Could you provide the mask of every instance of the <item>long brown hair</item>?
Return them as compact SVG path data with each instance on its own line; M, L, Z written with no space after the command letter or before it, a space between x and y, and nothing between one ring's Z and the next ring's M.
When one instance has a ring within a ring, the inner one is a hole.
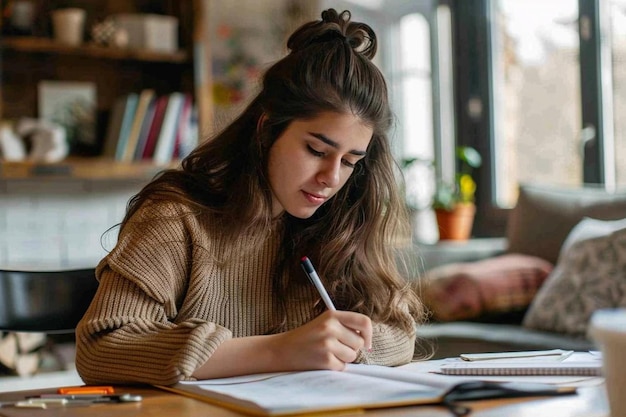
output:
M128 222L139 207L149 201L170 200L182 202L193 208L195 214L216 216L222 228L223 237L234 242L242 236L260 236L277 220L272 218L272 197L266 174L269 149L291 122L297 119L313 118L323 112L352 113L373 128L373 135L365 156L341 190L309 219L300 220L284 213L284 238L274 276L274 285L278 300L288 304L291 288L303 282L298 260L305 254L312 259L339 308L362 312L375 320L413 330L412 317L420 322L425 314L422 305L407 285L398 265L398 243L408 241L408 217L397 184L395 166L387 134L392 122L386 83L381 72L371 61L377 50L377 36L367 24L352 22L348 10L339 14L333 8L322 12L322 19L304 24L291 35L287 43L290 53L270 67L263 76L261 90L239 117L213 138L197 147L182 163L182 169L164 171L131 199L122 227Z

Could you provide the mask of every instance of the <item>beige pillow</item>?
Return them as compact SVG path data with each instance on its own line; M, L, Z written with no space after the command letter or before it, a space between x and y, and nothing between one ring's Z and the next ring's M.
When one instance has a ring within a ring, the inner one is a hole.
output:
M525 327L538 330L569 334L573 336L585 337L590 316L596 309L607 308L626 307L626 228L607 235L583 240L574 243L563 253L561 258L530 306L522 322Z
M520 187L518 201L515 207L510 213L507 225L508 252L526 254L543 258L554 264L557 260L561 246L573 227L585 217L603 220L614 220L626 217L626 193L609 193L600 188L589 187L577 188L563 188L544 186L538 186L525 184Z
M457 263L440 266L427 271L425 275L426 280L422 290L422 295L425 303L432 313L434 321L466 320L475 319L488 314L511 312L526 308L534 297L538 289L552 270L552 264L540 258L519 254L507 254L474 262Z

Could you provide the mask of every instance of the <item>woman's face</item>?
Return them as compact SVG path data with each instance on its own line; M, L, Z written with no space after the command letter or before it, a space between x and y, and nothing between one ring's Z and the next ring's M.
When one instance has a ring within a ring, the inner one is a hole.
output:
M271 147L269 153L268 172L270 185L273 197L273 215L278 217L284 210L296 218L307 218L313 215L318 208L336 194L343 186L353 172L355 164L364 157L374 130L365 124L361 119L351 114L325 112L314 118L294 120Z

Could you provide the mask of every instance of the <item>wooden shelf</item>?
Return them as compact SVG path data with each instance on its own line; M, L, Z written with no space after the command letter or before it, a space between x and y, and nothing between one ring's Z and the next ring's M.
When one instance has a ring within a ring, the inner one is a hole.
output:
M149 162L122 163L103 158L70 158L58 163L12 162L0 161L0 180L57 179L100 180L150 180L160 171L177 166L178 162L165 165L159 165Z
M186 63L190 62L190 55L185 51L181 50L171 53L167 53L148 50L144 50L99 46L95 44L86 44L79 46L67 46L45 37L4 37L0 44L4 49L35 53L50 53L72 55L115 60L130 60L152 62Z
M2 55L0 66L0 119L12 121L25 117L38 118L39 84L45 80L95 83L97 94L95 108L97 143L104 142L113 108L119 98L144 89L152 89L159 95L181 92L192 96L198 108L199 133L213 131L212 63L210 51L209 12L210 0L91 0L87 1L33 0L41 11L33 32L36 36L0 36L0 51ZM60 7L80 7L86 9L92 20L89 25L103 17L119 13L154 13L172 16L178 18L178 50L171 53L141 48L122 48L103 46L90 41L77 46L64 45L47 35L50 31L49 23L41 19L49 19L49 11ZM13 162L3 161L0 155L0 181L111 180L118 181L129 180L146 182L163 169L179 166L180 161L165 165L156 165L151 162L120 163L103 157L71 157L59 163ZM94 149L84 149L84 154L93 154Z

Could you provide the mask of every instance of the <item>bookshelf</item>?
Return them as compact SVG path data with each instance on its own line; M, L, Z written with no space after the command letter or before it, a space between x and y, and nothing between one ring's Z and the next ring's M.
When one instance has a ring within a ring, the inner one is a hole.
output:
M96 85L96 142L91 146L73 150L72 157L57 164L35 164L27 162L0 162L0 179L12 179L67 176L87 179L150 178L164 165L145 162L122 163L101 156L109 122L116 99L131 93L139 93L145 89L153 89L157 95L168 95L174 92L181 92L190 96L198 109L198 132L209 132L213 125L211 62L208 28L209 0L29 0L35 7L36 19L31 33L19 34L7 33L5 26L0 42L1 64L0 107L0 120L17 120L24 117L38 118L38 85L43 81L90 82ZM98 45L90 41L89 30L95 22L115 13L150 13L174 16L178 19L178 49L170 52L143 49L123 48ZM49 11L63 7L79 7L88 11L85 26L85 42L78 46L66 46L53 40ZM7 1L0 1L4 11Z
M126 60L133 61L156 62L166 62L183 64L189 62L191 58L188 52L183 50L179 50L171 53L158 52L147 50L108 47L89 44L78 46L68 46L60 44L49 38L39 37L7 37L2 40L3 48L6 50L27 53L41 53L71 55L85 58L96 59Z
M178 162L173 162L167 165L160 165L148 162L138 162L130 163L116 162L103 158L82 158L70 157L61 162L50 164L46 163L24 162L0 162L0 179L7 180L63 180L67 179L78 180L148 180L164 169L175 167Z

